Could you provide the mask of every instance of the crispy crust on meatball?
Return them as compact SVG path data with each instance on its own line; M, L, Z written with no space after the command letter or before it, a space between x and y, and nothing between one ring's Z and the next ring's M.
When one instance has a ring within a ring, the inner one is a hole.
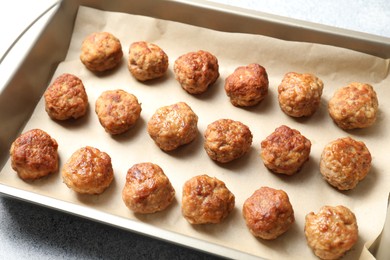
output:
M323 83L321 79L312 74L304 73L302 74L294 72L288 72L284 77L281 83L278 87L278 99L280 107L284 113L290 116L295 117L299 117L310 116L315 113L319 106L320 105L323 88Z
M167 54L158 46L155 44L143 41L135 42L130 45L129 51L128 64L128 68L131 73L137 80L141 81L145 81L161 77L165 74L168 68L169 62Z
M262 187L255 191L244 203L242 212L248 228L251 233L255 236L263 239L270 240L275 239L287 231L295 221L294 212L287 193L282 190L278 190L268 187Z
M339 205L335 207L329 206L323 206L317 214L312 212L306 215L304 230L308 245L313 251L315 255L322 259L338 259L342 256L355 245L358 239L358 227L356 218L353 212L344 206Z
M141 110L141 106L138 101L137 97L132 94L128 93L123 90L119 89L117 90L109 90L102 93L96 101L95 106L95 111L99 119L100 124L104 127L105 131L113 135L120 134L125 132L131 128L137 121L140 117Z
M146 214L161 211L167 208L172 202L175 196L175 191L168 178L163 171L158 165L148 162L133 165L127 172L126 182L122 192L122 198L126 206L131 210L137 213Z
M252 143L252 134L249 127L240 122L229 119L220 119L208 125L206 130L204 134L204 148L210 158L214 160L222 163L226 163L241 157L249 151Z
M288 126L282 125L275 130L274 132L261 142L261 157L265 166L270 170L276 173L291 175L299 171L303 165L309 158L311 147L311 142L297 130L289 128Z
M376 92L371 85L355 82L350 84L337 90L334 95L329 101L328 106L328 112L335 123L341 128L346 130L351 129L368 127L374 124L377 118L378 106L378 100Z
M235 204L235 197L222 181L214 177L211 177L207 175L200 175L192 178L184 183L182 197L182 213L185 219L191 224L204 224L211 223L215 224L219 223L226 218L233 209Z
M198 133L197 123L199 118L185 102L179 102L172 105L162 107L156 110L156 111L148 122L148 132L151 137L159 148L165 151L171 151L185 144L189 143L195 139Z
M58 143L46 132L40 129L32 129L20 135L12 144L10 149L11 165L21 179L26 180L34 180L48 175L57 171L58 169Z
M245 107L249 106L253 106L257 104L265 98L268 93L269 82L267 73L264 67L258 64L253 63L247 66L243 66L239 67L230 75L226 78L224 87L227 95L230 99L231 103L235 106L241 106Z
M59 120L66 120L72 118L76 119L81 117L85 115L87 111L88 105L88 98L83 83L79 78L74 75L65 73L56 78L52 84L48 87L44 94L45 104L45 109L48 114L52 119Z
M217 58L209 52L200 50L196 52L190 52L181 56L177 58L174 64L174 71L176 80L178 81L184 90L191 94L200 94L205 92L208 88L211 85L218 79L219 75L219 67Z
M106 153L99 150L99 149L88 146L76 150L62 168L62 174L63 182L71 189L80 194L102 194L106 188L108 188L113 180L114 176L111 160L110 156Z
M366 177L371 167L371 163L372 157L367 147L363 142L355 140L350 137L343 138L340 138L326 145L321 155L320 164L320 171L326 181L333 186L340 190L349 190L355 188L358 183Z
M118 38L110 33L106 32L94 32L86 37L82 43L81 50L80 60L88 69L92 71L101 72L109 70L114 68L119 65L123 56L122 46Z

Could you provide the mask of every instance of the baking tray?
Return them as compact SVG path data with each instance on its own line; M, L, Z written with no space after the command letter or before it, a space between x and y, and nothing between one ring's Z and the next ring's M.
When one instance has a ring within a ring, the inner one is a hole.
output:
M0 166L3 166L8 157L8 150L11 143L18 135L31 114L51 78L58 64L65 58L73 28L78 7L81 5L108 11L115 11L148 16L167 20L176 21L202 27L223 31L257 34L293 41L302 41L332 45L347 48L385 58L390 58L390 48L389 39L381 37L334 28L280 17L201 1L82 1L66 0L54 6L55 12L45 27L36 37L28 52L17 69L8 75L0 96L0 118L2 125L0 140ZM56 209L122 228L148 235L223 256L234 258L247 258L254 257L235 250L159 229L150 225L114 216L100 211L61 201L37 194L10 187L5 185L0 185L0 192L13 197ZM11 96L13 103L9 103ZM23 91L28 88L29 92Z

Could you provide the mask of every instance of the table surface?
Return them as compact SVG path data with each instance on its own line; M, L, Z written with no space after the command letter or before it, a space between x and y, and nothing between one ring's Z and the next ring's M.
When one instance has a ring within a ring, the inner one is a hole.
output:
M53 210L0 196L0 259L143 259L210 259L215 257L210 255L108 226ZM310 1L298 0L276 0L272 1L260 0L209 0L213 2L221 3L307 21L383 36L390 38L390 0L347 0L343 1L333 0L326 1L314 0ZM0 12L0 32L2 36L0 43L0 58L6 53L8 49L31 22L56 1L52 0L15 0L2 2Z

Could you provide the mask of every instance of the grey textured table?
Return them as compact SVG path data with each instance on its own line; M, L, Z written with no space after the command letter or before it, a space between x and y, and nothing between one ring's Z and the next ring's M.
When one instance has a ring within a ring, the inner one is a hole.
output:
M209 259L214 257L210 255L143 236L42 207L0 196L0 259L150 259ZM358 0L338 1L334 0L328 1L308 1L292 0L286 1L278 0L274 1L254 0L241 1L227 0L212 0L218 2L289 17L368 33L390 37L390 1L386 0L366 1ZM6 6L2 6L4 14L6 12Z
M0 259L123 259L209 259L213 257L182 247L175 246L171 244L91 221L49 209L8 198L0 197L0 240Z

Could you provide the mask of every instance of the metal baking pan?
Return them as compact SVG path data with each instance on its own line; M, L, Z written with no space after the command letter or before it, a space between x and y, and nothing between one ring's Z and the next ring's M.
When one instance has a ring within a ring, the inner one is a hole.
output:
M390 58L390 42L388 38L350 31L276 16L202 1L173 1L135 0L125 1L115 0L111 1L97 0L68 0L59 2L52 7L53 14L46 25L36 36L31 46L27 46L28 52L20 61L20 65L4 77L3 84L0 88L0 120L2 124L0 136L0 168L2 168L8 158L8 150L12 142L17 136L29 118L42 95L58 64L63 61L67 52L78 7L82 5L103 10L136 14L185 23L206 28L223 31L256 34L268 36L285 40L317 43L331 45L350 49L384 58ZM158 233L158 238L183 245L206 251L210 253L233 258L250 258L255 257L232 249L223 247L192 238L162 230L146 224L125 219L92 209L83 207L37 194L28 192L4 185L0 185L0 192L9 196L55 209L143 234L153 236Z

